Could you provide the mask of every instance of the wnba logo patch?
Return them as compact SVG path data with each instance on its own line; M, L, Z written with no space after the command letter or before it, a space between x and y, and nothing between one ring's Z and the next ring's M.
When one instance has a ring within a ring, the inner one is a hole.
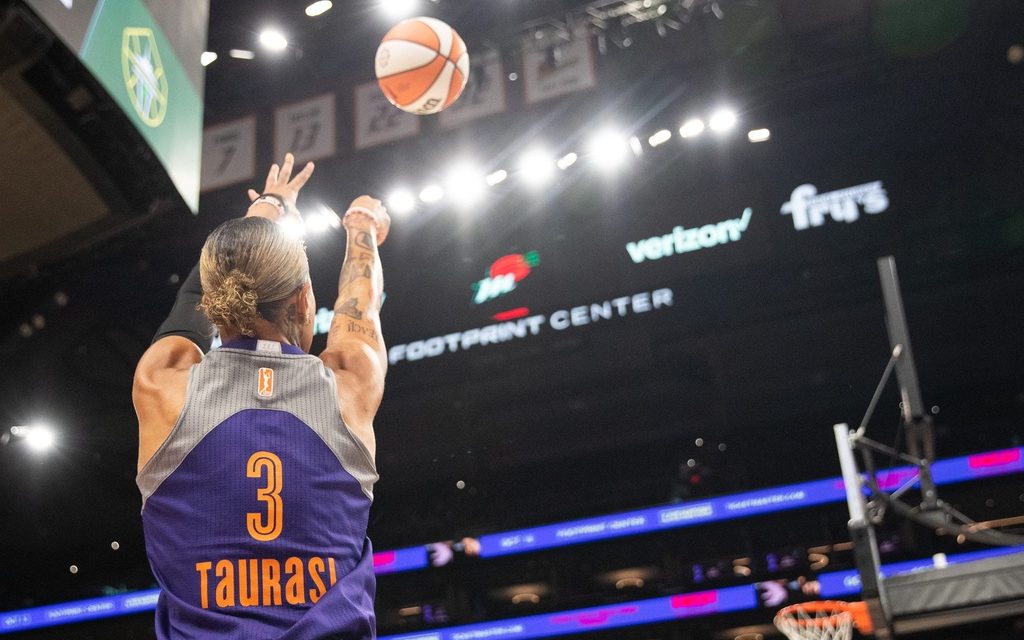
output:
M257 396L264 398L272 397L274 385L274 373L273 369L267 368L261 368L258 370L257 389Z

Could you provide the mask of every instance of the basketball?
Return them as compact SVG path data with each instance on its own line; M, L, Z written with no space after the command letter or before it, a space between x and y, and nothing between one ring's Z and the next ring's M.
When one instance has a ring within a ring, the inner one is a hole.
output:
M453 104L462 92L467 82L469 69L469 56L462 38L447 24L434 18L419 17L406 20L396 25L386 34L377 51L375 61L376 76L383 93L392 104L407 112L419 115L438 113Z

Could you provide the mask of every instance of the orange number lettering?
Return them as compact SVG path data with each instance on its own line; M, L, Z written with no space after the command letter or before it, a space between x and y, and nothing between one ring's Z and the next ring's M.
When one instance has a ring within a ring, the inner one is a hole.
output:
M280 535L283 525L283 508L280 493L282 486L282 466L280 458L275 454L265 451L260 451L252 454L247 463L247 478L262 478L265 468L267 485L257 491L257 499L266 503L266 520L263 519L263 514L252 512L247 513L247 529L252 538L259 541L272 541Z

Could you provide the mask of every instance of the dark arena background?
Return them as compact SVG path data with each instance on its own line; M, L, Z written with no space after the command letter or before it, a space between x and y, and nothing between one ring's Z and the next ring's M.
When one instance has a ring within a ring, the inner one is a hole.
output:
M386 298L381 314L390 363L384 400L375 422L379 474L369 531L376 552L378 636L400 640L503 640L564 636L645 640L756 640L781 636L771 621L785 605L821 599L869 602L878 637L1024 638L1024 563L1017 548L1024 510L1024 7L1015 0L387 0L292 1L24 0L0 2L0 582L0 636L69 639L152 638L157 587L146 558L136 484L137 424L131 401L132 374L213 227L246 211L246 188L261 188L266 168L289 151L318 168L299 199L318 306L314 353L323 350L345 246L337 216L360 193L382 197L394 220L382 250ZM443 19L466 39L473 71L460 102L440 115L414 117L389 106L373 79L375 47L394 22L419 14ZM879 485L915 508L908 518L873 491L868 541L851 525L833 424L860 425L899 336L890 336L877 260L893 255L913 353L880 390L865 436L918 460L944 505L970 517L968 524L924 517L937 506L913 484L914 461L876 451ZM906 606L899 575L932 576L963 602L909 586L927 605ZM909 412L908 363L924 409ZM934 439L934 455L912 451L917 438Z

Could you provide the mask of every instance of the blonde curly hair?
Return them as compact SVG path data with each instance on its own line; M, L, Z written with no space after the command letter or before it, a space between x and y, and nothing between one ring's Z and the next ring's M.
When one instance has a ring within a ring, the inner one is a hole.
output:
M280 320L285 300L299 289L309 279L309 267L303 243L283 233L277 224L265 218L247 217L227 221L216 228L208 237L203 247L200 259L200 275L203 293L199 307L210 321L220 329L232 328L249 337L254 337L256 322L260 318L276 323Z

